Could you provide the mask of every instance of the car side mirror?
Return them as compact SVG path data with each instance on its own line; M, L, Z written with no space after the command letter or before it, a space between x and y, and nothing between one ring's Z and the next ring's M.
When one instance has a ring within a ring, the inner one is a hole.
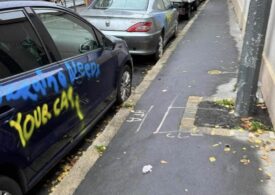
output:
M86 53L84 52L90 51L90 46L86 44L81 44L80 47L79 51L81 52L79 53Z
M95 49L98 48L98 43L96 41L92 40L87 40L87 41L82 44L81 44L79 49L80 53L84 53Z
M179 5L176 3L172 3L171 5L171 9L178 9Z
M110 40L108 38L104 36L102 39L103 43L104 50L105 49L113 50L115 46L115 44Z

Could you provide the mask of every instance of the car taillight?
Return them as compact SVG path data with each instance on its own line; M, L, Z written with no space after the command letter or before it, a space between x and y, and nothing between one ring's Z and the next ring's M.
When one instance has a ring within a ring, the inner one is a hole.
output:
M147 32L151 29L152 25L152 22L141 22L137 23L127 29L127 32Z

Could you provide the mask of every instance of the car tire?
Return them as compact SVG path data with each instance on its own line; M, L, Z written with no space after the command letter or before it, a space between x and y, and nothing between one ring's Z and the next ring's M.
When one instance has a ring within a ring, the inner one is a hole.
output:
M22 195L22 192L20 187L18 183L14 180L8 177L0 175L0 195Z
M159 37L156 51L154 55L154 60L157 61L163 56L164 50L164 44L163 37L161 34Z
M130 97L132 88L132 71L129 65L127 65L123 67L121 72L120 74L117 92L117 104L121 104L127 100Z

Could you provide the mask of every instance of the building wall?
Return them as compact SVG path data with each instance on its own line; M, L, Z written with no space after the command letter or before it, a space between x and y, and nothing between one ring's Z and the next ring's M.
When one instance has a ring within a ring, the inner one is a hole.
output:
M269 22L267 32L265 47L263 54L263 60L260 75L260 81L261 91L264 99L268 108L270 116L274 127L275 125L275 3L273 2L272 4ZM239 26L244 34L246 24L249 6L250 0L231 0L233 4L235 11L237 17L239 22Z
M245 26L247 19L248 10L249 6L250 0L231 0L234 6L235 12L238 19L239 25L240 27L243 31L244 33Z

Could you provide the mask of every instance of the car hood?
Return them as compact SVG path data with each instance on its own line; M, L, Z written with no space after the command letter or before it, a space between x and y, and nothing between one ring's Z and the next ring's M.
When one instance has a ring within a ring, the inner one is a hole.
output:
M87 9L80 13L81 16L85 18L99 29L101 30L108 31L125 31L131 26L139 22L145 21L148 17L148 16L145 11L136 11L118 10L114 10L108 9L110 10L91 9Z

